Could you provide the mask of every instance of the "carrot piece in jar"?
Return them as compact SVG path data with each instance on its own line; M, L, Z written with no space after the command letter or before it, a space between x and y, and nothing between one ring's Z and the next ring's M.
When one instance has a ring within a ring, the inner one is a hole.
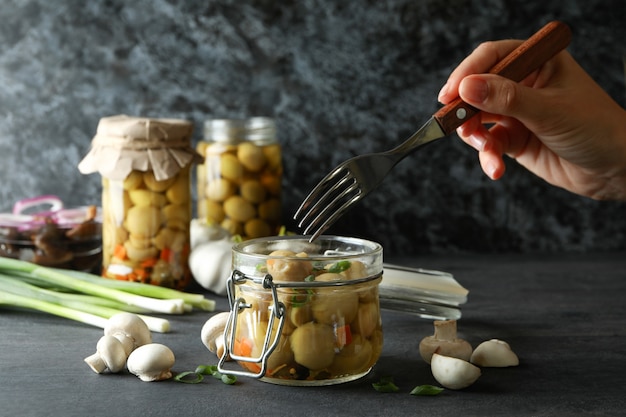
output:
M127 259L127 253L125 248L123 244L119 244L115 246L113 254L115 258L117 258L121 260L123 260Z
M336 346L339 348L343 348L343 347L352 343L352 337L351 330L349 325L344 325L337 328L335 333L336 335Z
M140 265L142 269L143 268L150 268L154 267L158 260L155 256L154 258L148 258L142 261Z
M172 261L173 251L170 249L166 247L161 250L159 258L167 262L171 262Z

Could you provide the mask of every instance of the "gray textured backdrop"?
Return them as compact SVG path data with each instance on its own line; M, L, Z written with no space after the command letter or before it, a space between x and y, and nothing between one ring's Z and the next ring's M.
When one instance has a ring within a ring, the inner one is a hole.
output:
M436 95L451 69L481 41L506 37L525 38L552 18L570 23L575 37L569 50L612 96L624 106L625 2L592 0L568 1L441 0L353 1L278 0L229 1L137 0L133 1L31 0L3 0L0 9L0 210L9 211L16 199L54 192L72 205L100 202L100 178L96 175L82 176L75 167L87 151L100 117L116 114L193 119L199 141L204 119L262 115L276 118L285 155L284 202L286 224L304 195L331 167L355 154L392 148L420 126L437 107ZM331 232L372 238L383 243L389 255L462 252L624 250L626 219L623 203L598 203L551 187L510 162L505 178L493 183L480 172L475 152L454 136L431 146L403 161L379 190L357 206Z

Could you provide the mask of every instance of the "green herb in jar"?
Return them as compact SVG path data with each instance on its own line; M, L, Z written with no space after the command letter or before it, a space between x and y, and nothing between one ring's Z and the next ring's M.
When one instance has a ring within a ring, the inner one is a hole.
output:
M346 260L342 260L344 261L339 261L335 263L328 268L328 272L333 273L340 273L350 268L351 266L351 262Z

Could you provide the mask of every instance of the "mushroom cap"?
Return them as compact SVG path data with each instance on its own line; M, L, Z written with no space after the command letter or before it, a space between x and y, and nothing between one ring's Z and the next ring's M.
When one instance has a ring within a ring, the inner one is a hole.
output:
M419 345L419 351L422 358L426 363L431 363L432 355L436 352L441 355L460 359L465 361L469 361L472 354L472 347L470 343L463 339L445 340L441 340L437 339L433 336L423 338Z
M132 352L128 358L126 366L130 372L138 377L143 381L158 381L171 378L171 369L175 362L175 357L173 353L167 346L156 343L150 343L139 347Z
M112 336L105 335L100 338L97 344L95 354L85 358L85 362L97 373L101 373L108 369L111 373L116 373L122 370L125 366L127 355L123 346L117 339Z
M450 389L463 389L473 384L481 376L481 370L476 366L464 360L434 353L431 360L431 370L434 377L443 387Z
M201 330L201 339L204 345L213 353L217 353L217 347L216 340L224 335L224 331L230 315L230 312L221 312L214 315L206 321Z
M506 367L519 365L519 360L516 354L511 350L510 346L507 342L497 339L491 339L480 344L474 351L469 361L478 366L485 367Z
M104 334L114 336L119 339L128 338L132 340L132 351L138 347L152 342L152 335L147 325L137 314L124 312L113 315L109 318L104 329ZM120 340L125 344L124 340Z

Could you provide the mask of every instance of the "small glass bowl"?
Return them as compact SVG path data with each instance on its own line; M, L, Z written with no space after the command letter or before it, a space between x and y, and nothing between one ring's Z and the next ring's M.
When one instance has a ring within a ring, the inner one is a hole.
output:
M382 350L383 338L378 289L382 276L382 247L377 243L355 238L323 236L311 243L304 236L286 236L248 240L233 247L233 272L228 284L228 291L231 308L229 324L225 332L226 351L218 365L220 372L259 378L263 381L282 385L315 386L336 384L355 380L367 374L378 360ZM236 360L243 370L225 369L227 359Z
M93 219L85 220L88 211L96 209L92 207L81 207L65 210L48 215L26 215L4 214L0 215L0 256L36 263L38 265L92 272L98 272L102 256L102 224L98 213ZM59 213L68 215L62 218Z

